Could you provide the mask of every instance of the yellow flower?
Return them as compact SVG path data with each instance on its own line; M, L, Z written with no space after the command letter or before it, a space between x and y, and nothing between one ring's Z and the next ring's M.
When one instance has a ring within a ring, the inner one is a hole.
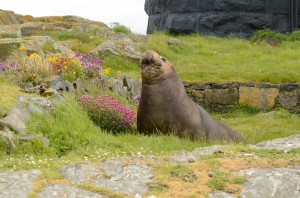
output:
M109 69L106 69L102 72L105 72L103 73L107 75L111 72L110 71Z
M68 66L64 66L65 69L68 69Z
M73 58L70 54L70 56L68 56L68 59L72 59Z
M111 68L106 68L109 70L111 70Z
M75 70L73 73L74 74L76 74Z
M69 63L65 61L63 64L67 65Z
M21 51L25 51L26 49L26 47L22 45L19 47L20 52Z
M118 71L118 74L121 74L122 72L123 71Z

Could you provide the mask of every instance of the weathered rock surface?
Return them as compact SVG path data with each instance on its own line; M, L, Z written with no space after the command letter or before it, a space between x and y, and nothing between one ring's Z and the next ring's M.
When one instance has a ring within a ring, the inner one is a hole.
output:
M137 48L141 43L125 34L121 34L117 35L113 34L109 37L109 41L105 42L101 44L90 52L88 54L91 56L101 59L105 58L105 57L113 55L125 57L129 58L138 63L140 59L141 55L141 51Z
M300 167L295 168L289 168L267 169L252 169L240 172L242 173L240 174L250 177L250 180L243 185L245 189L242 193L241 198L253 198L262 197L266 198L271 197L269 198L276 197L283 197L296 198L300 197Z
M184 150L171 153L170 158L171 162L175 163L176 164L186 164L195 162L197 160L201 159L201 157L214 154L223 153L224 153L223 151L228 147L221 145L213 145L215 146L210 146L199 148L197 148L191 152L186 151Z
M149 17L147 32L162 31L169 30L176 33L190 33L194 32L204 34L213 34L222 36L232 34L242 37L249 37L256 31L260 29L270 28L280 32L285 32L289 31L289 20L288 15L289 11L288 2L283 0L213 0L189 0L184 2L173 0L168 1L154 0L146 0L145 5L145 10Z
M0 11L0 25L5 25L16 24L20 24L25 22L20 15L18 15L11 11L1 10Z
M267 141L262 142L251 146L252 148L261 149L275 149L288 151L292 149L296 149L300 148L300 135L294 135L292 136L288 136L290 137L283 138Z
M77 184L89 184L96 187L105 188L109 189L113 191L123 193L129 195L139 194L142 195L146 194L148 191L147 183L152 182L152 178L154 177L152 168L140 162L136 161L132 161L128 159L124 158L117 158L113 159L110 159L100 163L94 164L81 163L72 165L64 168L61 171L65 178L71 182Z
M286 168L264 169L251 169L242 171L236 174L248 177L249 181L243 184L244 189L238 197L247 198L255 198L259 197L268 198L281 198L283 197L296 198L300 197L300 167L293 168ZM237 196L225 192L219 191L215 191L209 195L209 198L233 198Z
M34 185L34 181L40 176L41 172L37 170L34 170L30 171L26 171L8 172L0 173L0 198L17 198L15 197L22 198L28 198L30 193L32 192Z
M222 111L228 109L237 104L240 105L246 105L265 110L269 110L278 107L283 107L291 112L296 113L300 113L300 85L296 83L288 83L278 84L264 83L248 82L244 83L240 82L232 82L220 83L209 82L205 83L193 83L195 84L184 83L186 90L193 100L199 104L204 105L209 108L216 111Z
M44 190L37 196L40 198L66 198L64 197L71 198L108 198L108 196L102 195L89 191L80 189L80 188L73 187L61 184L53 184L55 185L50 185L44 188Z
M24 142L31 141L37 139L42 142L44 146L49 146L49 140L41 134L37 135L27 135L26 123L30 118L33 113L37 113L44 114L49 112L53 110L53 105L51 101L41 98L33 98L25 96L19 96L18 99L18 103L14 105L10 113L5 117L0 119L0 141L5 143L7 147L7 152L9 152L15 148L15 142L17 139L14 134L19 134L23 135L19 138L20 142Z
M0 36L7 39L0 39L0 55L1 53L0 61L4 61L21 45L25 46L28 53L35 52L43 56L43 45L46 43L51 43L54 52L59 52L68 55L73 55L75 54L68 42L63 43L54 41L49 37L43 36L35 37L38 35L42 35L48 32L68 31L69 32L76 31L104 38L104 42L87 54L94 57L101 58L113 55L114 56L120 56L132 59L133 61L138 62L141 54L140 50L138 48L139 45L147 41L146 37L139 35L118 33L114 32L105 24L97 21L93 21L75 16L59 16L39 17L35 18L30 16L22 16L9 11L4 11L0 10Z

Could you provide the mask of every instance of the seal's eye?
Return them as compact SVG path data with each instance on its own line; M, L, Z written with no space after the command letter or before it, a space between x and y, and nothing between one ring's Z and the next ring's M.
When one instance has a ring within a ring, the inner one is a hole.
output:
M165 63L167 60L167 59L163 57L161 58Z

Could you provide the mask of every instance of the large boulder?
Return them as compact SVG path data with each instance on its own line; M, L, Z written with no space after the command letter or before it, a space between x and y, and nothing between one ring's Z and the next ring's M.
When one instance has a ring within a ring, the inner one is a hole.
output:
M105 57L113 55L114 56L120 56L128 58L138 63L140 59L141 55L141 51L138 48L139 44L141 44L141 43L125 34L113 34L113 36L109 36L109 41L107 41L101 44L97 47L91 51L89 53L90 56L101 59L105 58Z
M145 10L149 17L147 32L162 31L168 30L177 33L190 33L194 32L204 34L212 34L222 36L232 34L242 37L249 37L256 31L260 29L270 28L280 32L285 32L289 31L288 6L288 2L284 0L201 0L187 0L183 3L180 1L172 0L168 1L156 0L145 0Z

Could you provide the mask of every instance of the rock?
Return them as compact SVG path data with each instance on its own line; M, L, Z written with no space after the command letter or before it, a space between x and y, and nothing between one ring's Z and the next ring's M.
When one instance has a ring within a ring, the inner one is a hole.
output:
M300 135L294 135L292 136L288 136L290 137L283 138L267 141L262 142L255 145L252 145L251 148L260 149L275 149L287 151L294 149L296 149L300 148Z
M71 183L78 184L85 184L93 179L93 183L89 185L101 188L106 188L116 192L123 193L129 195L133 195L137 193L143 195L148 193L147 183L152 182L152 178L154 177L153 170L152 168L142 163L141 164L141 159L131 161L127 158L117 158L111 159L98 163L94 165L87 163L82 163L76 164L63 168L61 171L65 178L69 180Z
M48 97L54 95L56 92L57 91L51 88L50 88L46 90L40 95L43 97Z
M33 170L31 171L26 171L6 172L0 173L0 197L3 198L17 198L15 197L22 198L28 198L29 196L33 191L34 183L37 178L41 175L41 172L37 170Z
M53 47L55 52L58 52L65 55L66 56L75 56L76 53L72 50L71 51L70 47L68 43L62 43L64 44L58 43L53 43Z
M229 105L238 104L239 98L239 93L238 89L206 89L204 92L205 99L210 103L218 104L222 104Z
M167 42L168 45L171 46L177 46L181 47L185 45L186 44L182 41L174 38L170 38Z
M4 10L0 10L0 25L4 25L19 24L24 23L25 21L21 16L14 13L15 12Z
M194 163L197 159L193 154L187 151L181 150L183 151L178 151L171 153L171 154L170 158L173 163L179 164L183 164Z
M236 198L236 197L228 193L221 191L214 191L213 193L209 194L209 196L207 197L212 198Z
M281 45L282 43L282 41L278 39L270 38L267 39L259 40L255 43L258 44L262 44L263 43L273 46Z
M114 56L120 56L125 57L131 59L137 63L139 63L140 57L141 57L141 53L138 48L138 43L137 43L126 35L122 35L121 37L115 38L111 38L111 40L103 43L88 53L88 55L96 58L101 59L105 58L105 57L113 55Z
M48 87L51 87L56 90L58 89L55 87L57 83L58 83L63 81L61 77L58 75L53 75L51 76L41 80L41 83L43 83L47 84Z
M30 36L32 37L20 38L10 38L0 39L0 46L1 52L0 50L1 56L1 60L4 61L10 57L20 46L25 46L26 48L27 53L31 54L32 53L36 53L42 55L44 55L44 53L42 49L45 44L53 41L50 36Z
M0 52L1 56L0 57L0 61L4 61L8 59L13 53L16 50L20 47L20 42L14 41L16 40L6 39L0 39Z
M0 120L0 125L9 127L9 128L18 133L25 134L26 132L26 125L25 123L29 120L30 116L30 111L27 107L26 105L21 102L20 102L13 106L13 108L9 114L9 115Z
M279 94L279 90L276 88L265 88L249 87L245 87L241 86L239 89L239 104L246 105L248 105L262 109L264 109L264 110L273 108L275 104L275 100L278 96Z
M54 185L49 185L44 188L42 192L38 194L38 197L41 198L61 198L65 197L72 198L86 198L90 197L95 198L107 198L109 197L105 195L101 195L97 193L85 190L83 190L79 188L69 186L62 184L52 184Z
M196 149L192 151L192 154L198 158L202 157L203 156L211 155L217 153L221 151L222 153L227 147L228 146L218 145L212 145L214 146L209 146L200 148L196 148Z
M7 152L9 153L14 149L16 148L15 143L15 138L11 132L6 128L2 129L4 130L0 130L0 142L4 142L7 148Z
M37 134L39 135L24 135L20 137L20 140L23 142L28 142L32 141L36 139L40 140L43 144L44 147L48 147L50 143L49 139L48 139L44 136L41 134Z
M77 80L73 82L73 86L74 90L77 94L82 95L86 94L89 90L88 89L85 85L81 79L75 79Z
M244 184L244 189L241 195L242 198L246 198L269 197L283 197L296 198L300 197L300 167L296 167L294 168L287 168L265 169L253 169L242 171L238 174L245 176L250 177L249 181Z
M6 126L8 127L17 133L24 134L26 133L26 123L29 119L31 115L31 113L36 112L41 114L46 113L52 110L53 108L53 103L48 100L47 100L40 98L33 98L25 96L21 96L19 97L18 98L18 103L14 105L9 115L0 120L0 126Z
M274 4L272 1L260 0L217 0L213 1L209 0L188 0L184 3L176 1L145 0L145 10L149 17L147 32L151 33L155 31L170 31L176 33L196 33L223 36L233 34L240 37L249 37L258 30L269 28L281 32L289 32L289 11L288 2L284 1L278 1Z
M295 90L290 92L284 91L279 93L279 102L282 106L283 107L291 111L296 113L300 113L300 91Z
M97 167L92 165L91 163L83 162L81 163L79 163L71 165L67 167L62 168L61 171L65 178L71 182L75 184L84 184L89 182L90 178L96 178L100 173L99 169L97 169Z

